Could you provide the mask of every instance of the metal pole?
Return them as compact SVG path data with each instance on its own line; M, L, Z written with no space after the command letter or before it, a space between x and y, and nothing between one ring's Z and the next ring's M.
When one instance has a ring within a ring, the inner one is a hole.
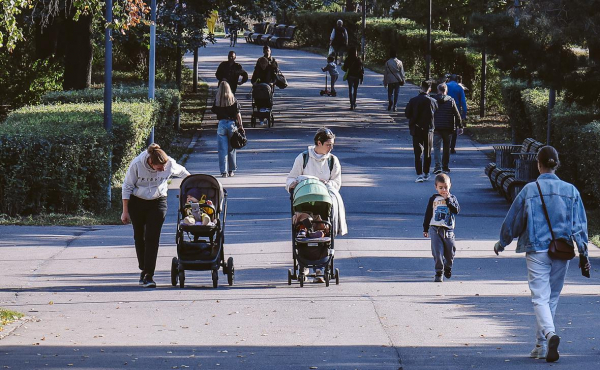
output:
M427 34L427 45L426 68L426 80L430 80L431 70L431 49L432 51L431 42L431 36L432 14L432 0L429 0L429 13L428 17Z
M110 25L105 30L105 74L104 97L104 108L103 117L105 130L110 134L112 131L112 42L111 35L112 33L110 23L112 23L112 10L113 4L112 0L106 0L105 7L106 5L106 23ZM111 206L111 201L112 193L111 195L112 171L112 148L108 156L108 164L109 178L107 191L108 207L109 209Z
M366 0L363 0L362 5L362 30L361 51L363 63L365 60L365 55L366 35L365 36L366 28Z
M556 99L556 89L552 86L549 91L548 113L547 124L547 134L546 143L547 145L551 145L551 126L553 109L555 105Z
M480 109L480 116L481 118L485 117L486 94L487 80L486 82L487 76L487 56L485 46L482 51L482 55L481 78L481 86Z
M151 101L155 99L155 60L156 38L156 0L151 0L151 13L150 36L149 66L149 86L148 97ZM150 144L154 142L154 127L152 127L150 134L148 138L148 143Z

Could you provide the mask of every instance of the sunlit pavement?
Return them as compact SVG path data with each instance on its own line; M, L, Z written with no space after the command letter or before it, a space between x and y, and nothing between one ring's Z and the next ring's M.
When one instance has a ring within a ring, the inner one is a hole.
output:
M451 280L435 284L429 240L422 238L422 223L427 199L433 192L433 181L414 183L412 146L403 112L407 100L418 92L412 84L402 87L398 112L386 112L387 93L382 84L382 76L369 71L360 87L356 111L349 111L346 82L337 81L337 98L318 95L326 80L320 69L327 63L323 57L293 50L272 50L291 86L275 92L275 128L247 128L249 145L238 152L238 170L233 178L220 179L229 193L225 254L235 259L236 283L230 288L221 274L218 289L213 289L209 272L187 272L185 290L170 286L170 262L175 253L177 180L171 186L168 217L163 230L156 277L157 290L140 289L131 226L112 226L88 228L44 227L0 227L0 306L25 313L31 317L1 331L0 365L14 369L62 368L207 369L499 369L548 368L544 361L527 358L534 343L534 317L528 291L524 256L513 253L516 242L499 258L491 250L508 205L491 187L482 170L488 160L479 146L462 136L451 162L453 190L463 208L457 219L457 257ZM316 129L325 125L337 134L334 151L343 165L343 195L347 210L349 234L336 240L335 262L341 273L340 286L308 283L301 289L297 282L287 286L287 270L292 264L289 196L282 187L296 155L310 145ZM589 280L581 277L574 261L555 317L561 340L559 368L596 368L600 365L599 322L599 270ZM203 133L186 165L191 172L218 175L215 116L207 112ZM200 76L216 89L214 73L219 62L226 60L229 42L220 42L200 51ZM235 48L238 62L251 74L263 47L241 43ZM238 89L244 120L249 127L251 106L249 82ZM600 251L592 246L592 265L600 266Z

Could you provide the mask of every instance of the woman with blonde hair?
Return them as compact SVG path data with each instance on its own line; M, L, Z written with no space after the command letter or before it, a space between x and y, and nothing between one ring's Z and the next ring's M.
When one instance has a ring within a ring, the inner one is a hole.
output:
M220 172L222 177L233 177L234 173L237 169L236 160L236 150L230 145L230 139L235 131L239 130L244 134L244 130L240 110L240 106L233 93L229 85L226 81L222 81L219 85L211 111L216 114L219 121L217 131L217 139L218 155Z

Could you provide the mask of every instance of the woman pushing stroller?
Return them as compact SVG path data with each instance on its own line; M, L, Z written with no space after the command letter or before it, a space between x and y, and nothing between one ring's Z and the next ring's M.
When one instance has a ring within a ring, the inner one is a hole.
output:
M308 146L307 150L297 156L286 181L286 190L291 193L296 185L301 181L309 177L317 178L326 185L332 199L333 204L332 217L332 232L336 235L343 235L347 234L347 229L344 204L339 192L342 183L341 166L338 158L331 153L334 145L335 136L331 130L326 128L322 128L316 131L314 138L315 145ZM315 282L323 282L323 278L319 276L321 271L316 271Z

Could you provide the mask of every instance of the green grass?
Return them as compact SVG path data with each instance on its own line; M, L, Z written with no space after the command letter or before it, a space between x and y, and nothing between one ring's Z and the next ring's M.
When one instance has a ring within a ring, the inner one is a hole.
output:
M491 115L481 118L477 116L473 115L468 116L467 119L465 133L469 135L474 140L483 144L508 143L511 141L511 132L507 116L496 114L495 115Z
M19 319L24 316L22 313L17 312L5 309L0 307L0 331L2 331L3 326L8 324L14 321Z

